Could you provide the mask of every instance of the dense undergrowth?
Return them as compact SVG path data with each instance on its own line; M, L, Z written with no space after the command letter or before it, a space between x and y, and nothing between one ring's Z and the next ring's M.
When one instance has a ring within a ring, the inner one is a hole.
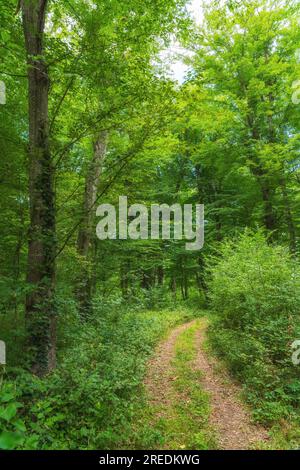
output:
M55 372L41 380L29 372L25 362L20 361L20 345L24 339L21 329L15 339L16 347L11 349L10 366L0 375L0 448L13 449L92 449L155 448L163 445L167 438L175 447L181 444L178 440L172 441L174 426L188 429L183 445L187 448L209 448L212 444L208 433L196 430L203 427L208 414L204 395L197 387L198 379L187 366L194 353L191 347L193 330L181 335L176 345L174 393L184 391L191 396L187 409L174 408L174 419L152 427L151 410L147 410L142 384L146 362L158 341L174 326L202 314L198 296L196 308L171 304L161 292L151 292L129 304L117 298L106 303L103 299L95 299L94 315L83 327L73 306L60 304L62 314L59 322L58 365ZM247 233L235 241L223 243L220 252L210 261L208 289L211 307L209 335L210 345L243 386L245 398L251 406L254 418L273 429L272 448L293 448L298 446L300 439L300 377L299 366L293 364L291 344L300 337L300 272L297 263L284 248L267 243L263 235ZM195 428L192 414L198 415L203 410L203 423Z
M291 258L286 249L268 244L263 235L246 233L237 241L224 243L220 254L211 261L211 280L209 285L212 311L212 323L210 329L210 343L232 372L243 384L246 398L251 405L256 420L269 425L281 423L281 427L285 428L290 440L299 443L300 403L300 366L293 365L291 343L300 337L300 274L299 265Z
M0 421L0 448L39 449L107 449L120 448L128 439L142 390L141 384L144 376L145 364L156 343L171 327L192 317L192 310L178 308L174 311L166 309L149 311L132 307L126 307L118 300L106 304L102 301L95 303L94 316L83 328L75 314L69 313L61 323L59 364L55 372L44 379L37 378L23 368L9 368L1 378ZM65 333L64 321L68 321L68 333Z

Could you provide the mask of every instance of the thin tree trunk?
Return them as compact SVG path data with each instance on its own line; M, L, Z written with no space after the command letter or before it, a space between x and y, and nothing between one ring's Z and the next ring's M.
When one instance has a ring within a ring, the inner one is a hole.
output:
M265 227L268 231L272 231L275 230L276 226L276 221L275 217L272 203L271 198L271 191L267 182L262 179L261 181L261 185L262 197L264 204L264 223Z
M157 268L157 278L158 286L163 286L164 280L164 269L162 265L159 265Z
M19 221L20 227L18 231L17 238L16 248L15 250L14 261L13 266L14 264L14 277L15 281L18 281L20 276L20 263L21 253L23 245L24 234L25 214L25 210L24 205L21 201L19 204L19 216L20 220Z
M182 257L180 260L180 268L181 274L180 281L180 285L182 297L183 300L185 300L185 282L184 278L185 276L183 262Z
M83 211L83 221L79 230L77 246L78 253L83 259L83 268L76 284L76 296L78 303L79 311L82 318L86 319L90 312L91 308L92 282L92 263L89 257L91 243L93 239L94 228L93 225L95 209L95 205L97 198L97 192L107 146L107 132L103 131L99 135L94 144L93 156L89 166L86 178Z
M151 285L151 274L149 270L145 269L143 270L142 271L141 288L144 289L149 290Z
M185 299L186 301L189 297L188 281L187 275L185 272L184 277L184 287Z
M173 296L175 302L177 299L177 284L175 275L173 275L171 279L171 286L170 286L173 293Z
M39 375L43 375L55 367L56 321L53 303L55 272L55 252L56 248L55 227L55 200L53 186L53 168L51 162L49 143L48 102L49 80L47 67L43 58L43 42L47 0L24 0L21 2L23 23L28 66L29 106L29 182L30 216L27 280L31 287L31 292L27 295L26 304L26 320L30 347L33 353L32 364L33 371Z
M14 258L13 259L13 277L16 282L16 286L18 285L17 283L20 277L20 268L21 254L24 242L24 234L25 210L24 206L21 201L19 204L19 215L20 219L19 222L20 226L17 235L17 240ZM16 316L17 316L18 304L18 297L15 291L14 293L13 298L13 308Z

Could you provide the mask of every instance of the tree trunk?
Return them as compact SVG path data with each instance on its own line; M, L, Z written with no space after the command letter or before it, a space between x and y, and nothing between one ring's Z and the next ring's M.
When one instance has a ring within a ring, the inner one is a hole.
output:
M142 270L141 283L141 288L147 290L149 290L151 286L151 273L149 270L145 269Z
M93 239L94 228L93 225L97 192L107 146L107 131L102 131L94 143L93 156L89 166L86 178L83 211L83 221L79 230L77 245L78 254L82 257L83 265L81 272L76 284L76 296L78 303L79 311L82 319L86 319L90 312L91 308L92 284L92 263L89 257L91 243Z
M262 180L261 183L262 198L264 203L264 223L265 227L268 231L272 231L275 230L276 226L276 221L275 217L272 203L271 198L271 192L269 186L267 182Z
M174 300L175 302L177 299L177 284L175 274L174 274L171 279L171 283L170 287L172 291Z
M31 286L31 290L26 299L26 320L30 347L32 351L32 370L39 375L43 375L55 367L56 320L53 303L55 272L55 254L56 248L55 225L55 200L53 186L53 170L50 153L49 144L48 101L49 80L47 67L43 58L43 42L47 0L24 0L21 2L23 25L28 66L29 108L29 183L30 217L27 280Z
M164 280L164 270L163 265L159 265L157 268L157 280L158 286L163 286Z
M185 299L186 301L189 297L188 281L187 275L185 272L184 277L184 293Z

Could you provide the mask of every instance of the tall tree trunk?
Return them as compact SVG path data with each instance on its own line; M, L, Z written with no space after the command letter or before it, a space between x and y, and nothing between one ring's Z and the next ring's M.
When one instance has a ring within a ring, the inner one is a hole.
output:
M24 241L24 236L25 214L25 210L23 202L19 202L19 222L20 226L17 235L17 240L14 258L13 264L14 276L13 276L15 281L18 281L20 276L20 263L21 253Z
M145 269L142 270L141 283L141 288L144 289L149 290L151 286L151 273L149 270Z
M171 288L173 295L174 301L178 300L177 299L177 283L175 274L173 274L173 276L171 278L170 288Z
M24 236L25 214L25 210L24 205L20 200L19 205L19 229L17 235L17 240L14 257L13 258L13 277L16 287L19 280L20 276L20 269L21 254L24 242ZM13 308L17 318L18 302L18 297L15 291L13 297Z
M158 286L163 286L164 280L164 269L163 265L159 265L157 268L157 280Z
M56 249L55 226L55 200L53 186L53 170L50 153L49 143L48 104L49 80L47 67L43 57L44 52L43 45L47 0L23 0L21 3L24 34L28 66L29 106L29 182L30 216L27 280L31 287L31 292L27 295L26 304L26 318L30 347L33 353L32 368L35 373L42 375L50 371L55 365L56 321L53 303L55 272L55 253Z
M264 204L264 223L265 227L268 231L272 231L275 230L276 226L276 221L274 213L273 206L271 198L271 191L268 182L262 178L260 182L261 184L262 197Z
M189 295L188 280L187 273L185 271L184 276L184 287L185 299L186 301L189 297Z
M180 259L180 270L181 274L180 279L180 285L182 297L183 300L186 300L185 295L186 294L185 287L185 278L184 265L182 257Z
M93 237L94 230L93 225L95 209L95 205L97 198L97 192L107 146L107 131L102 131L94 143L93 156L89 166L86 178L84 199L83 208L83 221L80 227L78 235L77 248L79 254L82 258L83 262L83 268L80 275L77 280L76 291L76 296L78 303L79 311L82 319L87 319L91 309L91 302L93 278L91 271L93 266L90 257L90 248Z
M120 270L120 286L122 293L123 299L127 299L129 296L129 279L130 265L130 261L131 260L127 259L121 261Z

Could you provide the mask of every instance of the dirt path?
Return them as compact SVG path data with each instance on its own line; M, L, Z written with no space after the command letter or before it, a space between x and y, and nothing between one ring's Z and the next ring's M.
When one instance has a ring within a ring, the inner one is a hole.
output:
M230 378L225 372L220 373L216 371L217 361L208 356L203 349L203 344L205 340L205 332L206 326L204 325L196 332L197 355L194 366L202 371L202 383L205 390L210 394L211 408L211 423L216 430L219 438L219 445L220 449L232 450L244 450L253 447L256 442L261 441L265 441L269 438L266 430L251 423L251 417L249 412L246 407L239 398L241 390Z
M176 341L179 335L195 323L194 321L181 325L173 330L165 341L160 344L153 359L149 362L148 373L145 380L145 385L152 405L167 409L172 398L172 383L174 379L174 372L171 366L171 362L174 357L174 349Z
M217 361L206 354L203 348L205 337L206 323L202 322L196 332L195 338L196 344L196 357L192 364L193 370L201 370L201 387L209 394L211 407L210 422L217 435L218 448L228 450L232 449L237 450L253 448L257 442L268 440L268 435L265 429L251 423L250 413L240 399L240 389L223 371L217 370ZM193 321L180 326L173 330L167 339L159 345L155 356L150 362L145 384L150 398L150 403L159 409L159 417L164 417L172 405L174 398L172 383L176 378L171 364L174 357L176 341L179 335L196 323ZM177 396L178 401L184 397Z

